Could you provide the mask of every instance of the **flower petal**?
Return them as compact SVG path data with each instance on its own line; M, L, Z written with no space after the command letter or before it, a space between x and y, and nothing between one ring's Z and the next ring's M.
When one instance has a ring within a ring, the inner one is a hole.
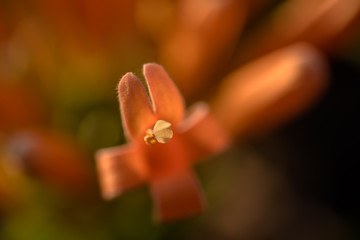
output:
M104 198L109 199L113 198L125 191L129 189L133 188L141 184L146 180L147 176L147 167L143 157L135 146L124 145L119 147L110 148L101 150L97 152L96 157L98 172L100 179L102 194Z
M176 174L185 170L189 168L189 153L185 147L183 142L181 136L174 132L174 136L170 141L165 144L157 143L151 146L152 147L147 146L143 149L146 154L147 162L151 175L149 175L149 179L160 179L165 177L169 175Z
M205 206L204 198L198 182L195 177L192 171L186 171L180 172L174 175L169 175L168 177L156 180L151 183L151 190L153 198L155 202L155 219L162 222L190 216L202 211Z
M127 73L121 79L118 87L119 95L119 99L121 108L121 112L125 134L129 140L137 139L142 138L146 135L146 130L150 127L152 127L156 120L152 110L150 102L144 88L138 79L135 75L131 73Z
M304 110L320 96L327 84L327 71L324 60L317 51L310 46L305 44L298 44L277 51L247 65L237 70L225 79L219 93L214 102L214 112L225 128L234 135L241 138L246 136L268 131Z
M191 162L201 161L205 156L219 152L225 149L230 143L230 137L220 124L214 117L211 113L208 105L204 102L200 102L191 107L189 117L179 125L178 129L184 140L184 143L189 152L189 158Z
M172 124L176 124L182 120L184 116L184 102L182 97L178 89L166 72L163 67L157 64L152 63L148 63L143 66L143 70L145 78L149 88L150 95L155 113L158 118L169 122Z

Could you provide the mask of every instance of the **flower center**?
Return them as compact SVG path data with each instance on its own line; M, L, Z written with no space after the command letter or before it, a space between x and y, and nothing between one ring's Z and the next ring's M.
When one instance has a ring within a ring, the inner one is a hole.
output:
M173 132L171 128L171 124L169 122L162 120L158 120L155 124L153 128L154 129L148 129L144 138L144 142L145 140L146 144L151 145L155 144L157 142L162 143L166 143L170 141L173 136Z

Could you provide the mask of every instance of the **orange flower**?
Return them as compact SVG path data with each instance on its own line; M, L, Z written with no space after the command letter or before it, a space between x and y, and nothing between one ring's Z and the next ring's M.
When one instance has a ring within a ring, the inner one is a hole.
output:
M151 103L145 90L136 76L128 72L121 80L118 87L123 125L127 139L130 143L122 146L100 150L97 154L97 163L100 176L102 191L104 198L110 199L135 186L148 182L150 186L150 190L154 199L156 208L155 216L157 220L165 221L188 216L201 211L204 207L204 199L197 180L190 166L207 155L223 150L229 144L229 138L211 115L209 109L205 103L196 104L189 112L188 116L184 119L184 102L177 88L162 67L156 64L144 64L143 71L149 91Z
M239 140L243 140L263 135L274 130L276 128L297 116L313 105L322 95L326 89L329 83L328 74L328 68L325 59L317 49L306 43L298 43L277 50L266 55L238 68L223 79L218 92L214 97L212 103L212 111L224 128L233 136Z
M5 147L6 153L9 159L4 163L11 168L18 169L30 176L41 181L57 190L72 196L83 197L89 198L94 192L94 179L87 163L87 157L85 153L80 150L74 140L64 134L44 128L39 128L35 129L29 129L22 131L16 133L8 139Z

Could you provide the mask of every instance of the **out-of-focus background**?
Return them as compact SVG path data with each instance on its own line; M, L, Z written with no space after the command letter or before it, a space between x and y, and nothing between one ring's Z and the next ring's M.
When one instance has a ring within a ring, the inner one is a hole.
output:
M358 160L360 88L360 4L358 0L255 0L64 0L0 0L0 240L110 239L359 239L360 219L358 173ZM195 167L208 202L206 211L194 217L165 224L154 223L152 219L152 202L146 186L132 190L108 203L101 198L95 167L94 154L96 150L125 143L116 91L117 82L127 72L133 72L140 77L143 63L156 62L162 64L179 87L188 105L198 100L214 102L222 79L233 70L266 54L299 41L309 43L322 54L329 67L329 87L320 100L301 116L270 133L247 141L235 141L228 150Z

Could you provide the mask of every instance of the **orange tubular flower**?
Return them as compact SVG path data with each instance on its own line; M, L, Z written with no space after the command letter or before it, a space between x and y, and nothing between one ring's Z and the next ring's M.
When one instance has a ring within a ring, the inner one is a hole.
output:
M28 129L17 133L11 136L7 142L5 149L8 158L5 164L10 167L20 170L30 176L41 181L59 191L71 196L82 197L89 197L94 193L93 189L94 185L93 177L87 164L87 157L79 148L72 139L65 135L57 132L46 129L36 128L38 129Z
M328 76L328 70L326 62L322 55L313 47L306 43L298 43L277 50L253 61L237 69L222 80L218 93L214 98L212 105L212 111L224 128L236 138L242 140L266 134L282 124L297 116L313 105L322 95L326 89L329 83Z
M155 218L160 221L166 221L188 216L201 211L204 207L204 199L197 180L190 167L198 160L209 154L219 152L228 146L229 140L228 136L210 114L209 109L205 103L196 104L189 113L188 117L184 119L184 101L177 88L162 67L156 64L144 64L143 71L149 91L151 102L138 78L133 73L127 73L121 80L118 87L120 104L124 130L127 138L130 143L122 146L100 150L97 154L97 163L101 181L102 193L105 199L111 199L129 189L144 183L148 182L156 206Z

